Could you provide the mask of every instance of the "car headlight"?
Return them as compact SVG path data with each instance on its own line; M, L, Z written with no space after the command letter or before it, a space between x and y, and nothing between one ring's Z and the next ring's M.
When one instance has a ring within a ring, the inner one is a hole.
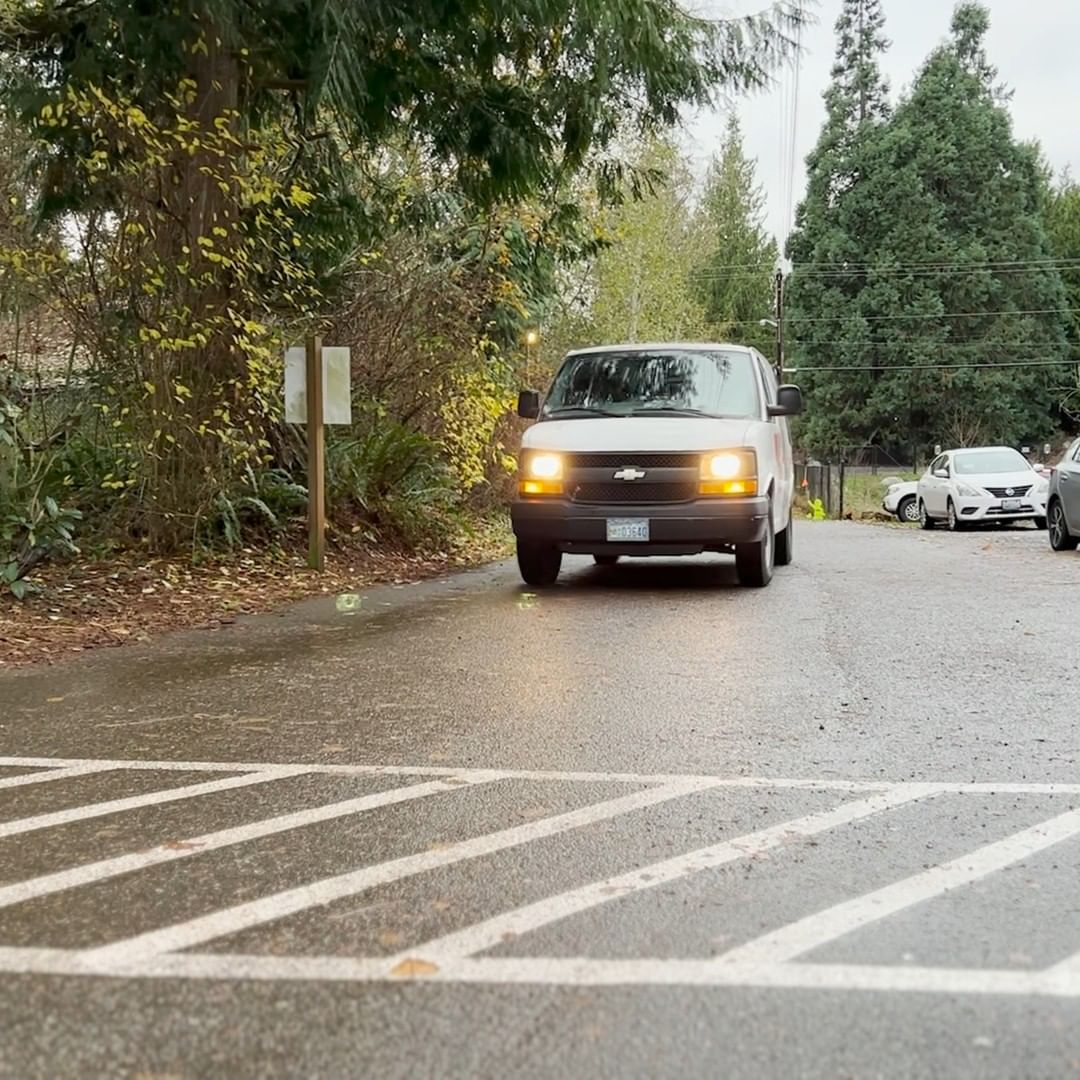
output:
M731 451L721 451L702 455L699 490L701 495L722 496L747 496L756 495L758 490L757 460L755 451L750 448Z
M546 495L561 495L563 491L563 460L561 455L553 452L528 452L523 456L519 486L520 494L529 496Z
M980 497L984 494L981 490L963 482L957 482L957 492L961 497L975 498Z

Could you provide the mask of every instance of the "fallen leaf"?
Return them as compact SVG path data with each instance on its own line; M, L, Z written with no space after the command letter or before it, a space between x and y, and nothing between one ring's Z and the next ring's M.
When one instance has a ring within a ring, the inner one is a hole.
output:
M378 935L378 939L381 945L385 947L392 948L398 947L403 943L404 937L401 932L393 930L384 930Z
M190 851L197 850L205 845L188 841L167 841L161 846L167 850L184 851Z
M439 969L436 964L421 959L407 958L391 969L390 974L397 978L411 978L427 976L438 973Z

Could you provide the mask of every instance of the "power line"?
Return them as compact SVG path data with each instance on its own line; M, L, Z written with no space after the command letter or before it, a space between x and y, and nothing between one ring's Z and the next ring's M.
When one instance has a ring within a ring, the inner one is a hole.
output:
M805 339L789 339L788 344L792 346L827 347L845 347L863 349L876 349L911 348L911 340L899 339L888 342L876 341L862 342L847 340L820 341ZM984 340L974 340L969 342L957 342L953 341L930 343L921 343L934 350L943 349L982 349L986 348L1025 349L1042 347L1047 343L1033 342L1019 342Z
M797 5L797 13L800 19L796 32L796 39L793 63L794 69L794 81L792 98L790 140L788 167L788 183L785 228L783 243L785 249L794 224L795 184L798 121L799 113L802 47L802 5L800 1ZM784 254L782 248L780 254Z
M1065 257L1059 258L1048 257L1044 259L1036 259L964 262L936 260L904 263L893 263L882 266L874 263L831 263L809 264L806 268L796 265L793 274L844 273L860 270L883 272L896 272L914 270L981 269L1000 267L1035 267L1048 266L1065 267L1080 266L1080 258ZM716 267L717 271L762 270L762 263L749 264L727 264Z
M967 276L991 274L996 278L1008 276L1047 274L1080 271L1080 262L1075 266L1042 266L1003 268L971 267L949 269L894 271L859 270L840 272L822 271L803 276L818 280L828 280L859 276L866 277L876 274L883 277L938 278L945 276L952 278ZM731 281L746 280L767 274L771 268L763 266L740 271L725 271L721 269L704 268L690 272L690 280L705 281Z
M925 313L872 316L836 316L804 318L800 317L793 319L788 315L787 321L798 325L812 323L837 322L859 320L865 322L933 320L941 319L980 318L1007 316L1060 315L1080 314L1080 309L1066 308L1068 309L1039 309L923 314Z
M1050 361L1036 359L992 363L950 364L876 365L838 365L810 366L796 365L785 368L790 373L813 372L877 372L881 373L909 371L935 371L980 370L1053 367L1073 367L1074 363L1066 360Z

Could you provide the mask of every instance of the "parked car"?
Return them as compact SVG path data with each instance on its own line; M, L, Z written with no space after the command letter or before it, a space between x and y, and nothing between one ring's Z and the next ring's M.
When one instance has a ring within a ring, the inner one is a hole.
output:
M1052 470L1047 507L1050 544L1054 551L1074 551L1080 544L1080 438L1069 449L1060 463Z
M918 504L920 523L924 529L930 529L943 522L953 531L979 525L1031 520L1038 528L1046 528L1048 483L1035 472L1029 462L1016 450L1008 447L986 447L948 451L936 457L918 483Z
M896 516L902 523L918 523L920 519L918 501L918 482L914 481L894 483L887 488L882 504L885 511Z
M799 413L803 402L797 386L778 386L771 363L751 347L721 344L634 344L577 350L566 356L543 403L537 391L522 392L518 415L538 421L523 437L518 498L511 509L519 569L527 584L546 587L557 580L564 552L591 555L599 565L611 565L623 556L692 555L706 551L734 553L740 583L760 587L769 584L775 566L792 562L794 467L787 417Z

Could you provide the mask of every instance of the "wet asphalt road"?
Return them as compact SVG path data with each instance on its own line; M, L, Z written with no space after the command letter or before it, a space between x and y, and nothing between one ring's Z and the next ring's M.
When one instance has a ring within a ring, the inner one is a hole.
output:
M835 524L803 525L795 561L765 592L738 589L730 559L633 563L602 571L572 560L557 589L533 595L504 566L441 582L308 602L281 615L83 658L55 668L0 675L0 1076L801 1077L1080 1077L1080 914L1080 556L1054 556L1033 530L957 535Z

